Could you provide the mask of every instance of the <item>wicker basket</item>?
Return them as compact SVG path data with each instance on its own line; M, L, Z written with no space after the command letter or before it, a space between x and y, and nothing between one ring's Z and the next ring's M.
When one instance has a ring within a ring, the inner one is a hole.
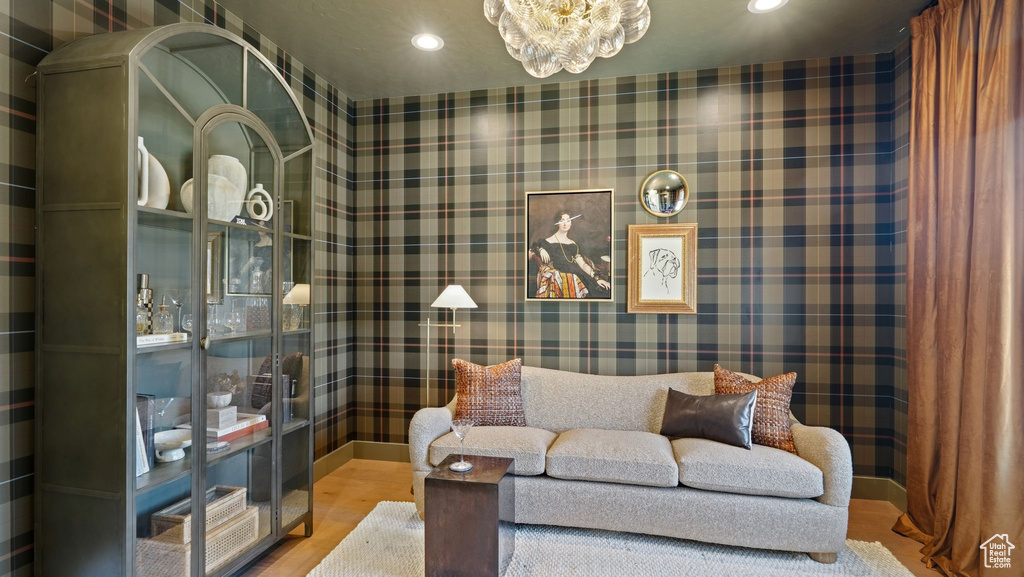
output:
M191 539L191 499L185 499L155 513L151 517L152 536L157 539L180 544L188 544ZM246 495L247 491L246 487L216 486L206 492L206 527L208 532L231 519L246 509Z
M205 565L207 573L214 572L234 558L258 539L259 521L259 507L248 507L241 513L206 533ZM137 577L186 577L190 576L191 553L192 545L152 538L138 540L136 547Z

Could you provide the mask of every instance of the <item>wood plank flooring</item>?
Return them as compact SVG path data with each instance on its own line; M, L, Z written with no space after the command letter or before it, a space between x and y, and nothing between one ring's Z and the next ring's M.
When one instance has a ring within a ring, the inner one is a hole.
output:
M304 576L318 564L380 501L412 501L410 464L367 460L352 460L325 477L314 486L314 532L312 538L304 538L301 526L246 571L243 577L283 577ZM940 574L928 569L919 561L920 544L892 532L891 527L900 511L888 502L854 499L851 504L848 537L856 540L880 542L917 576L935 577Z

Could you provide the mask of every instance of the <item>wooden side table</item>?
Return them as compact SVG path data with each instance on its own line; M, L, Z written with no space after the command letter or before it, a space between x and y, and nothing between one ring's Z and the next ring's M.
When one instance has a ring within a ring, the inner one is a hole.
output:
M457 473L449 470L449 465L461 459L457 453L449 456L429 473L425 480L425 565L427 577L499 577L503 575L513 554L515 527L514 521L515 505L513 459L467 455L465 459L473 464L473 469L466 473Z

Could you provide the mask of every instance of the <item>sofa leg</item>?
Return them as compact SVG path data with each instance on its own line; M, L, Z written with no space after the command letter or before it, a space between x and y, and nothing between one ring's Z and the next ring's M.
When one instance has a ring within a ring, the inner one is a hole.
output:
M830 553L815 553L811 552L813 553L808 553L809 557L815 561L825 564L832 564L836 562L839 554L834 552Z

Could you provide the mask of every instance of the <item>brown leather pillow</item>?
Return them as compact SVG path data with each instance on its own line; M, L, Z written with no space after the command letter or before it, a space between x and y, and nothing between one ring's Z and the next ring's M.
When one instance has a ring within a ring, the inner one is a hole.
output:
M743 394L729 394L700 396L687 394L670 388L660 434L666 436L676 438L703 438L747 449L751 449L751 424L758 394L756 390Z
M493 366L483 366L471 363L461 359L453 359L452 364L455 370L457 399L454 419L471 418L476 426L525 426L521 388L521 359L516 359Z
M736 373L725 369L716 364L714 368L715 394L738 394L756 390L758 394L754 415L752 431L752 439L754 443L784 450L796 455L796 451L790 427L790 405L793 387L798 374L793 372L767 378L755 383Z

